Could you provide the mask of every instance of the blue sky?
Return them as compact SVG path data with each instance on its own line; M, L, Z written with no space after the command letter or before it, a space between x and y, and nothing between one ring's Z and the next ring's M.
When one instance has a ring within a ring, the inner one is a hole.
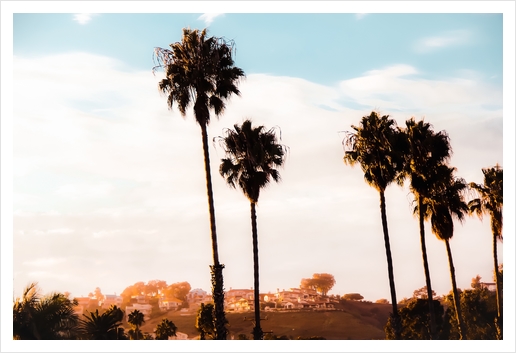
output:
M430 122L436 131L447 130L454 152L450 164L468 181L482 182L481 168L502 164L510 189L514 182L514 106L502 105L514 98L514 21L510 3L492 5L476 2L458 6L417 7L410 2L395 14L388 2L374 7L387 13L366 14L368 5L353 3L297 4L303 13L281 13L269 3L251 5L256 14L227 3L216 9L213 4L185 5L181 13L169 3L156 4L126 3L128 13L120 14L121 7L103 9L101 4L74 6L68 3L58 15L35 5L30 9L11 3L12 52L2 39L2 56L7 50L9 67L2 65L2 86L7 68L13 76L12 96L2 88L2 116L13 116L13 120L2 119L2 130L12 131L12 154L2 158L2 168L12 157L12 171L2 175L2 193L7 179L12 181L12 213L1 214L13 223L1 233L13 234L12 243L2 237L2 251L13 249L13 267L7 270L7 279L14 275L12 292L17 296L30 281L38 281L44 291L68 291L77 296L86 295L98 286L106 294L119 293L134 282L161 279L171 283L187 280L194 287L210 291L209 267L211 255L200 132L190 113L184 120L174 107L171 112L156 88L163 72L152 73L154 47L165 47L181 38L182 27L208 28L209 34L234 40L237 48L235 62L248 75L240 84L241 96L229 99L226 113L209 125L210 138L221 135L223 129L248 118L267 127L279 126L290 151L280 184L273 184L262 193L257 211L260 248L260 288L264 293L299 286L301 279L323 271L334 275L337 283L330 294L361 293L369 301L390 297L377 192L365 184L361 170L343 165L342 133L373 110L392 116L401 127L410 116ZM225 289L253 287L249 204L240 191L228 188L216 170L224 151L212 144L210 149L221 262L225 264ZM407 187L390 186L386 198L398 300L412 295L414 290L425 286L417 221L411 214L411 195ZM489 222L468 217L462 226L457 222L452 243L458 286L465 289L478 273L487 283L492 281L492 257ZM439 296L451 290L445 247L426 227L432 285ZM506 270L513 268L513 239L509 236L498 248L501 262L507 261ZM505 233L514 234L514 220L506 216ZM505 212L514 213L514 199L506 199ZM2 13L2 30L11 20Z

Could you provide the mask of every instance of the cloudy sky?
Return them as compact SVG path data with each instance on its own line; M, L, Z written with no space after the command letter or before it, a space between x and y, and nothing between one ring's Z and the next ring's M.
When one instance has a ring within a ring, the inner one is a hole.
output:
M68 4L57 14L39 4L28 11L23 5L10 4L11 17L2 15L2 38L2 87L12 72L12 94L2 89L2 194L13 198L2 209L2 258L12 255L12 267L2 266L2 285L16 296L32 281L37 281L44 292L67 291L80 297L100 287L105 294L118 294L134 282L158 279L173 283L187 280L193 287L210 291L211 244L200 129L190 111L184 119L174 107L171 111L156 86L164 73L152 74L154 49L181 40L182 28L208 28L208 34L233 40L236 45L235 64L244 70L247 76L240 84L241 96L232 96L221 119L213 117L209 129L210 138L222 135L223 129L250 118L257 124L280 128L283 142L290 149L280 184L272 184L259 196L258 217L261 292L270 292L299 286L301 279L323 272L334 275L336 283L330 294L360 293L368 300L390 298L378 193L365 183L360 168L343 165L343 135L373 110L390 115L402 128L411 116L431 123L436 131L447 130L454 153L450 163L467 182L483 182L482 169L499 163L506 171L506 190L514 191L514 107L502 104L514 100L514 30L514 16L505 5L487 7L484 3L470 3L469 14L415 13L452 11L409 6L397 13L384 4L379 13L368 14L366 5L318 5L298 2L300 14L271 7L266 14L258 5L244 8L204 3L200 6L182 4L182 12L166 3L143 8L140 3L126 3L127 8ZM229 188L217 171L224 151L215 143L210 146L220 260L224 265L225 289L253 287L251 229L249 203L240 191ZM417 220L412 214L413 198L407 187L390 186L385 194L398 300L412 295L413 291L425 285ZM492 282L493 264L489 219L467 218L463 224L456 223L452 246L458 287L469 288L472 278L479 274L485 282ZM427 248L433 288L438 295L447 294L451 288L445 245L432 234L426 224ZM514 240L510 236L498 247L500 263L507 258L509 271L513 266ZM514 234L514 220L506 216L505 233ZM514 213L514 199L506 199L505 212ZM512 56L504 59L503 50L512 50ZM4 94L12 104L4 109Z

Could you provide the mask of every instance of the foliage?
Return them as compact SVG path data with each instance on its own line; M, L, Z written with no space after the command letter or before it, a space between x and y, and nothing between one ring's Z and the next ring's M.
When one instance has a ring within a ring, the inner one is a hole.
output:
M429 316L428 299L411 298L404 307L399 310L399 315L401 320L401 324L403 328L401 332L401 339L410 340L427 340L431 339ZM434 300L434 307L438 337L443 339L444 321L443 317L444 313L444 308L439 301ZM392 317L389 318L385 327L386 338L391 340L395 338L392 328Z
M202 340L209 339L213 339L215 335L214 314L214 305L210 303L206 304L203 303L202 302L197 314L195 325L196 328L200 334L200 339Z
M25 288L21 298L17 298L13 305L13 339L25 340L40 339L50 339L54 340L63 339L71 339L76 337L76 327L78 323L78 316L74 313L74 308L77 304L76 300L71 300L62 293L53 293L43 296L40 294L36 283L32 283Z
M460 301L461 309L467 331L467 338L474 340L492 340L497 339L497 335L495 321L497 315L496 302L496 294L484 288L476 287L478 288L464 290L460 292ZM448 339L459 339L459 333L453 301L452 292L443 298L443 302L447 308L445 318L447 322L449 332Z
M326 273L316 273L310 278L302 278L300 286L302 288L311 289L315 290L320 293L324 296L326 296L328 292L334 286L336 282L333 275Z
M141 338L139 329L141 326L145 321L144 314L140 311L136 309L135 308L128 316L128 321L134 328L135 335L136 339L140 339Z
M385 299L386 298L383 298L376 300L375 303L380 304L390 304L389 300Z
M347 300L360 301L364 299L364 298L361 294L357 293L349 293L342 296L342 299Z
M177 328L175 324L171 321L165 318L162 322L157 325L155 330L156 340L168 340L168 338L172 336L176 337Z
M163 289L163 293L168 296L171 296L181 300L185 303L187 294L191 291L191 286L188 282L184 281L186 282L178 282L170 285Z
M122 323L124 313L121 309L114 305L105 312L100 315L98 309L87 314L83 314L84 319L80 319L79 330L81 338L91 340L107 340L124 339L119 327Z
M414 290L412 299L413 298L424 299L428 299L428 290L426 286L423 287L415 290ZM432 297L435 297L436 295L435 291L433 289L432 291ZM409 300L410 302L410 299Z

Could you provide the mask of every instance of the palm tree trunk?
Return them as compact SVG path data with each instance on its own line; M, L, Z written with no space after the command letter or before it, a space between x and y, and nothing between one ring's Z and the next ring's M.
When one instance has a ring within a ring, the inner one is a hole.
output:
M448 239L445 239L450 271L453 293L456 316L459 328L460 339L463 340L467 339L467 334L463 319L461 310L460 299L457 288L455 274L455 270L453 262L452 254Z
M498 237L497 232L493 229L493 253L495 273L496 290L497 306L497 316L495 324L497 332L497 337L499 340L503 339L503 317L502 302L500 281L500 277L498 267L497 243Z
M253 334L254 340L263 340L263 332L261 328L259 292L259 279L258 246L257 219L256 212L256 206L255 202L251 202L251 215L252 227L253 249L254 271L254 300L255 322L255 326L253 330Z
M213 257L214 266L211 266L212 280L212 290L215 312L215 339L220 340L225 340L227 334L225 313L224 310L224 298L223 277L222 272L224 265L219 264L218 251L218 247L216 230L213 194L211 179L211 173L210 169L208 137L206 124L201 124L204 158L209 211Z
M423 207L423 203L422 199L418 194L419 223L420 231L420 237L422 253L423 261L426 283L428 299L429 310L430 318L430 335L432 340L437 339L436 330L436 325L434 307L430 276L428 262L427 257L425 237L424 224Z
M397 303L395 285L392 260L388 230L387 224L386 207L384 191L382 190L380 193L380 203L382 223L385 245L387 261L388 269L389 282L391 294L392 310L392 325L394 332L396 341L401 339L401 320L397 308Z

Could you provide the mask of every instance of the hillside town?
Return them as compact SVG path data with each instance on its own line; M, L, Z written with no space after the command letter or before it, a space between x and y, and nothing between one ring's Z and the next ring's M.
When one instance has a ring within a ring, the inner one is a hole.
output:
M144 314L145 320L149 320L157 311L156 305L160 312L175 311L180 311L182 315L191 315L196 314L202 304L213 303L212 295L200 288L190 290L184 300L161 293L156 298L148 295L138 295L129 297L128 304L124 306L124 297L116 294L97 295L73 298L77 301L76 312L79 316L94 309L106 310L113 305L123 309L127 317L133 310L138 310ZM300 309L317 310L334 310L337 298L325 296L312 289L304 288L291 288L287 290L278 288L274 294L270 292L261 294L259 299L261 310L268 311L279 311ZM225 312L243 312L254 311L254 289L236 289L230 288L225 294Z

